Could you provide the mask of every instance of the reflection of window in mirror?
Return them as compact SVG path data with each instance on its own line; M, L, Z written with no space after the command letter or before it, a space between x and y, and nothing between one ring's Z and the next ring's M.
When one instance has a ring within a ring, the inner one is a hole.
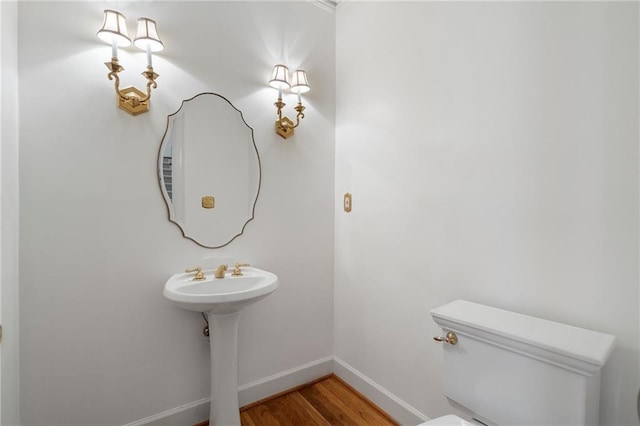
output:
M253 218L261 181L261 164L253 136L253 130L245 121L241 112L222 96L214 93L202 93L182 102L177 111L168 117L166 130L159 150L158 173L161 190L166 201L170 220L180 227L184 236L205 247L216 248L224 246L243 233L246 226ZM211 200L204 198L215 194L215 208L207 207Z
M167 194L170 200L172 200L172 156L168 155L163 156L162 171L162 177Z

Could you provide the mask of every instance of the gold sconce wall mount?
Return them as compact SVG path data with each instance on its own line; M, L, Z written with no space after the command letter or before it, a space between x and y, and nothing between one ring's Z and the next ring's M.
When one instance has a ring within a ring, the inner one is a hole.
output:
M159 76L154 70L152 64L152 53L163 50L164 46L158 35L155 21L148 18L139 18L136 38L132 41L135 46L146 52L147 60L147 68L142 73L146 80L146 93L132 86L120 90L120 80L118 74L125 69L118 62L118 47L126 47L132 44L126 25L126 18L122 13L112 10L104 10L104 19L102 27L97 34L100 39L112 46L112 58L110 62L105 62L105 66L110 70L107 76L109 80L113 80L116 93L116 100L119 107L134 116L141 114L148 111L150 104L151 90L157 88L156 80Z
M294 133L294 129L299 126L300 122L305 117L304 112L305 108L302 104L302 94L308 92L310 89L305 70L296 70L291 76L286 65L279 64L274 66L272 77L268 85L278 90L278 98L274 105L277 111L278 119L275 123L275 129L277 134L286 139ZM283 108L287 105L282 101L283 91L287 89L296 94L298 98L298 102L294 109L297 112L295 125L291 119L283 115Z

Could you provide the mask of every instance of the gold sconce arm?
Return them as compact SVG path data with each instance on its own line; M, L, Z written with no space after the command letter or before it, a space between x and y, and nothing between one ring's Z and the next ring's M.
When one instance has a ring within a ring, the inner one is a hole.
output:
M147 79L146 90L146 94L133 86L121 90L119 86L120 84L118 73L125 69L119 64L117 59L113 58L111 62L104 63L110 71L107 76L109 80L114 80L114 86L117 96L117 105L122 109L134 116L149 111L149 102L151 95L151 89L157 89L157 82L155 81L159 76L149 65L142 75Z
M155 80L160 76L156 73L155 73L152 67L148 66L146 71L141 74L147 79L147 94L145 98L141 99L141 101L146 101L150 99L151 95L151 88L155 89L157 88L157 84Z
M111 58L113 59L109 62L105 62L105 66L111 71L108 75L108 77L111 81L112 77L114 77L118 79L117 73L118 73L124 70L124 67L120 66L117 58Z
M304 113L302 112L306 109L305 108L301 103L298 103L296 107L294 108L297 112L297 120L298 124L297 123L296 128L300 121L300 120L304 118Z
M125 69L118 63L118 58L112 58L111 62L105 62L105 65L110 71L107 76L109 80L115 80L114 85L116 93L119 95L119 78L118 73Z
M277 109L278 119L275 124L276 132L282 137L286 139L293 134L295 128L299 126L301 119L304 119L304 113L305 107L300 103L294 108L297 112L295 125L292 120L285 116L283 118L282 110L286 104L281 100L283 99L279 98L274 104Z

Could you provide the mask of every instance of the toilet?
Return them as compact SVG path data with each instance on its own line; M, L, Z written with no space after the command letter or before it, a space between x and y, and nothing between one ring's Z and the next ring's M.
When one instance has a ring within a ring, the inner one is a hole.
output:
M443 378L444 392L450 404L470 420L452 414L428 421L420 425L460 426L483 425L599 425L600 372L613 350L615 336L533 317L462 300L457 300L431 311L432 318L443 331L442 336L434 339L442 343L443 357Z
M478 422L469 422L455 415L447 415L442 417L441 417L422 423L417 426L428 425L453 426L476 426L482 424Z

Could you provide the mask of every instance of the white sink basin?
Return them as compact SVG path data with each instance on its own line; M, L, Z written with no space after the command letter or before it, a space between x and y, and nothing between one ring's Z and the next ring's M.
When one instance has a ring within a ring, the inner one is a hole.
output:
M184 309L199 312L207 312L225 314L239 311L244 307L265 297L277 289L279 284L278 277L273 273L251 267L242 267L243 276L233 276L230 271L226 272L224 278L219 279L214 277L214 270L204 270L205 280L193 281L194 273L181 273L173 275L165 284L163 292L165 297Z

